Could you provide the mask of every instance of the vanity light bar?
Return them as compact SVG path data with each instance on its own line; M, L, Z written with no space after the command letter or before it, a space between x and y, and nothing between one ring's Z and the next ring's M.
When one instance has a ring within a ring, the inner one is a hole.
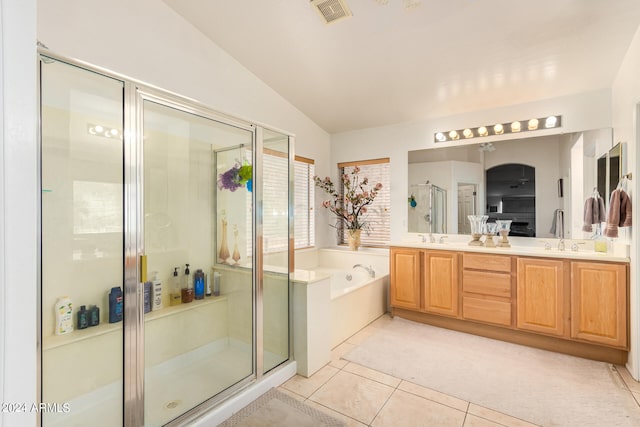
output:
M562 116L558 115L541 118L534 118L527 120L523 120L506 123L499 123L492 125L483 126L472 128L453 130L446 132L436 132L434 135L434 143L452 141L463 139L469 139L479 137L517 133L562 127Z

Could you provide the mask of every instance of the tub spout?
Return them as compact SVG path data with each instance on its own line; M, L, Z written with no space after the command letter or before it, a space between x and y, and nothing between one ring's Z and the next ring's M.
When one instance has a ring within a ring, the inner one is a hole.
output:
M371 278L375 278L375 272L371 266L367 266L360 264L356 264L352 267L355 269L356 267L360 267L366 270L369 274Z

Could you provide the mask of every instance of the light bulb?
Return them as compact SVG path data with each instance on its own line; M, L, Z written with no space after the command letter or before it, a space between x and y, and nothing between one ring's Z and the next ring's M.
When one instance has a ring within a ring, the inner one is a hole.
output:
M467 128L468 129L464 129L463 134L465 138L469 138L473 137L473 131L472 133L471 129Z
M444 142L446 140L446 136L441 132L437 132L439 133L436 133L435 137L438 142Z
M494 127L494 133L497 135L503 134L504 130L503 125L501 124L496 124Z
M449 132L449 135L450 139L455 140L459 139L459 135L458 135L457 131L453 130Z
M96 125L94 128L95 132L97 133L101 133L105 130L104 129L101 125Z
M481 136L487 136L488 134L487 128L483 126L478 128L478 135Z
M511 132L520 132L521 128L521 125L519 121L515 121L511 123Z
M538 127L538 119L533 118L528 121L528 130L536 130Z
M545 123L545 127L548 128L552 128L556 126L557 122L557 117L555 116L550 116L546 119Z

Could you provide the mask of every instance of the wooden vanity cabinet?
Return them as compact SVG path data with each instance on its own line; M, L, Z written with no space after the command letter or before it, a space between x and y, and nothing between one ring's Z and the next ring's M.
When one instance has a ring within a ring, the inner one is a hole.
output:
M459 315L459 254L456 252L444 251L426 251L422 253L424 257L423 280L424 285L423 302L423 310L426 312L456 317Z
M413 310L420 310L421 294L421 249L390 247L390 302L392 307L403 308Z
M470 253L463 253L462 288L462 318L503 326L512 327L513 297L514 297L512 267L513 257L502 255L490 255Z
M571 262L571 338L617 347L628 348L627 307L628 296L627 291L628 269L626 264L610 263L578 262Z
M565 324L567 320L569 297L568 293L569 285L565 280L566 262L562 260L557 260L538 258L529 258L519 257L517 265L517 328L562 337L566 336L567 330Z
M422 248L390 247L390 297L393 313L409 319L465 332L624 365L629 345L628 332L628 293L629 267L627 263L511 255Z

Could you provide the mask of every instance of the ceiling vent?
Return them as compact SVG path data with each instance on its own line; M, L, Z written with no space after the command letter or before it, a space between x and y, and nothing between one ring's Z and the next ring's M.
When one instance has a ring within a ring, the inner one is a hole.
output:
M311 4L321 17L325 24L329 24L353 15L344 0L311 0Z

